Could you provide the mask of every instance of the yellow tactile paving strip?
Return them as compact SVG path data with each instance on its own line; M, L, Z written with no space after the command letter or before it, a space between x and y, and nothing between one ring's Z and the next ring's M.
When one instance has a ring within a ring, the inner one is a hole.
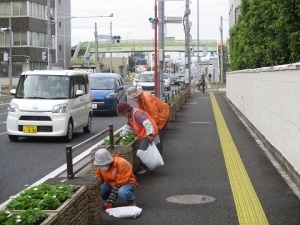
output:
M265 225L269 224L263 209L245 168L241 159L237 148L231 135L223 116L214 94L210 93L211 100L220 140L223 153L231 187L232 192L240 225Z

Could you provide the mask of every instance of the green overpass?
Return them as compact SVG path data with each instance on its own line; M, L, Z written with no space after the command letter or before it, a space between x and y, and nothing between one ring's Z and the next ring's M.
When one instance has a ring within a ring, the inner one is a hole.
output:
M113 43L110 41L98 41L98 51L100 59L105 56L105 53L120 53L143 52L154 52L155 44L154 40L121 40L120 43ZM90 56L89 65L91 67L95 67L94 63L95 61L95 42L80 42L77 46L73 56L71 59L71 66L74 68L81 67L87 56ZM185 52L185 40L175 40L175 38L164 38L164 52ZM212 51L217 52L217 40L199 40L199 50L201 53L206 45L208 52ZM191 40L190 45L196 53L198 49L198 44L197 40Z

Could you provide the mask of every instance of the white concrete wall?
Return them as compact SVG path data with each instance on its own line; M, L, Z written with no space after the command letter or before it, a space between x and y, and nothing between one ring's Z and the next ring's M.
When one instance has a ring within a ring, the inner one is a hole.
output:
M300 63L287 65L250 70L236 71L227 73L226 88L226 96L241 112L260 132L285 158L299 175L300 173Z

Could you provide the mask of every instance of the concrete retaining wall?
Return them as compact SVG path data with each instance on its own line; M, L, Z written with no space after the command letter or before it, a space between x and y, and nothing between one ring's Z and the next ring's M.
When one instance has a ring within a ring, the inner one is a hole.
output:
M226 96L244 116L278 152L276 153L283 157L283 161L285 161L291 169L300 175L300 86L300 63L249 70L236 71L227 73L226 92Z

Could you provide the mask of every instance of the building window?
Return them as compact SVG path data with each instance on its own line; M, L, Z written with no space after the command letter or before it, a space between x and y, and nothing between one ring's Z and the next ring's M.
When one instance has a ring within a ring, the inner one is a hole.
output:
M0 33L0 46L4 46L9 47L10 45L9 33L7 32L5 33Z
M13 35L13 42L14 46L23 46L25 45L26 47L27 43L27 32L14 32Z
M42 19L46 19L46 11L47 7L45 5L39 4L33 2L29 2L29 16Z
M234 22L235 24L238 20L239 13L239 9L237 7L235 10L234 18Z
M29 35L30 37L29 38L30 42L29 40L29 46L36 47L45 47L46 39L46 34L42 33L30 32Z
M26 1L24 2L15 2L11 3L13 4L13 16L22 16L27 15L27 5Z
M11 2L0 2L0 16L10 16L11 14Z

